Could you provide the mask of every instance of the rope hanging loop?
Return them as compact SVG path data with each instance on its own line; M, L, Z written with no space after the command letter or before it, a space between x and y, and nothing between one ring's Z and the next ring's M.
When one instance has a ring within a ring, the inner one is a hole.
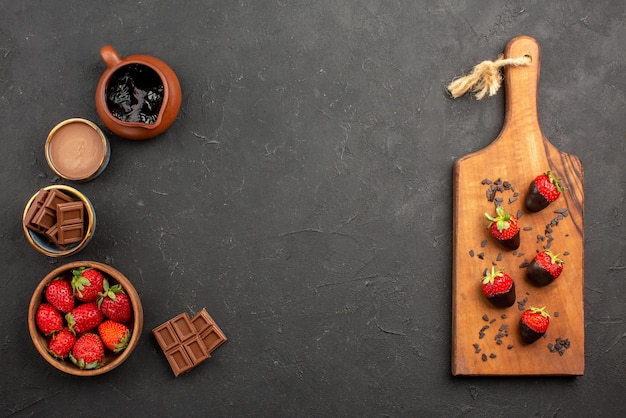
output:
M505 58L501 54L496 61L492 61L486 60L476 65L471 73L453 80L447 87L452 98L457 98L462 96L468 92L473 93L476 99L480 100L487 95L491 96L495 95L501 86L502 82L501 68L508 65L513 66L527 66L532 62L531 57L526 55L514 58Z

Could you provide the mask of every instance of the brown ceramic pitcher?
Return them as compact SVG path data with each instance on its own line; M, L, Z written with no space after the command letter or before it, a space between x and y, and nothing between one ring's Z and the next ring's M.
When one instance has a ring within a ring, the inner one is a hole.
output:
M112 46L108 45L100 49L100 54L107 67L100 79L96 91L96 109L104 124L114 133L127 139L140 140L152 138L162 133L172 125L176 118L180 109L182 98L181 88L178 78L170 67L162 61L154 57L146 55L133 55L121 58Z

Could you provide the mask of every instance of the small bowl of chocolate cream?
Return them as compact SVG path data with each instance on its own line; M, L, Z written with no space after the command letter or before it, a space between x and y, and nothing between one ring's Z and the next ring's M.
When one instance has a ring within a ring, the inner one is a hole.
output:
M57 124L50 132L45 144L45 155L50 168L59 176L67 180L78 181L88 181L93 179L103 172L110 160L110 145L108 139L97 125L88 120L80 118L71 118Z

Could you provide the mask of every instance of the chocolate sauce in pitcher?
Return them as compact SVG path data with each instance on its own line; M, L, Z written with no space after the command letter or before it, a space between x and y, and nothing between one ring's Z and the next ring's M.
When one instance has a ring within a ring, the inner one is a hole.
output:
M109 80L106 91L106 103L109 110L114 117L124 122L136 122L148 124L153 124L157 121L163 102L164 87L163 82L157 73L151 68L142 64L128 64L116 70Z

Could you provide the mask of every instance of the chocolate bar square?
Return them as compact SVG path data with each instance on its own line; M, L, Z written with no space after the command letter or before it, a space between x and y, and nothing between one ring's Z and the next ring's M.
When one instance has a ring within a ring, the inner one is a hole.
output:
M187 353L183 347L179 345L174 348L165 354L168 362L175 376L177 376L190 370L194 367L194 365Z
M84 205L82 201L71 201L73 202L59 203L56 207L56 215L58 225L84 224Z
M70 202L74 201L74 199L66 194L56 189L53 189L49 191L45 201L44 202L44 207L50 208L51 210L56 211L57 205L61 203Z
M162 350L165 352L180 344L180 342L177 337L169 321L153 329L153 334Z
M32 221L32 223L38 227L42 228L42 230L49 230L52 226L56 224L56 212L52 210L48 207L44 205L39 210L35 215Z
M82 241L85 234L84 229L84 223L77 223L79 224L63 225L59 226L58 229L57 241L59 245L67 245L78 242Z
M34 223L33 220L35 216L43 206L45 200L48 194L48 191L44 189L40 189L40 190L35 197L25 215L23 220L24 224L27 228L32 230L38 233L45 233L46 228L44 228Z
M187 314L186 313L182 313L171 319L170 322L179 340L182 342L196 335L196 332Z

